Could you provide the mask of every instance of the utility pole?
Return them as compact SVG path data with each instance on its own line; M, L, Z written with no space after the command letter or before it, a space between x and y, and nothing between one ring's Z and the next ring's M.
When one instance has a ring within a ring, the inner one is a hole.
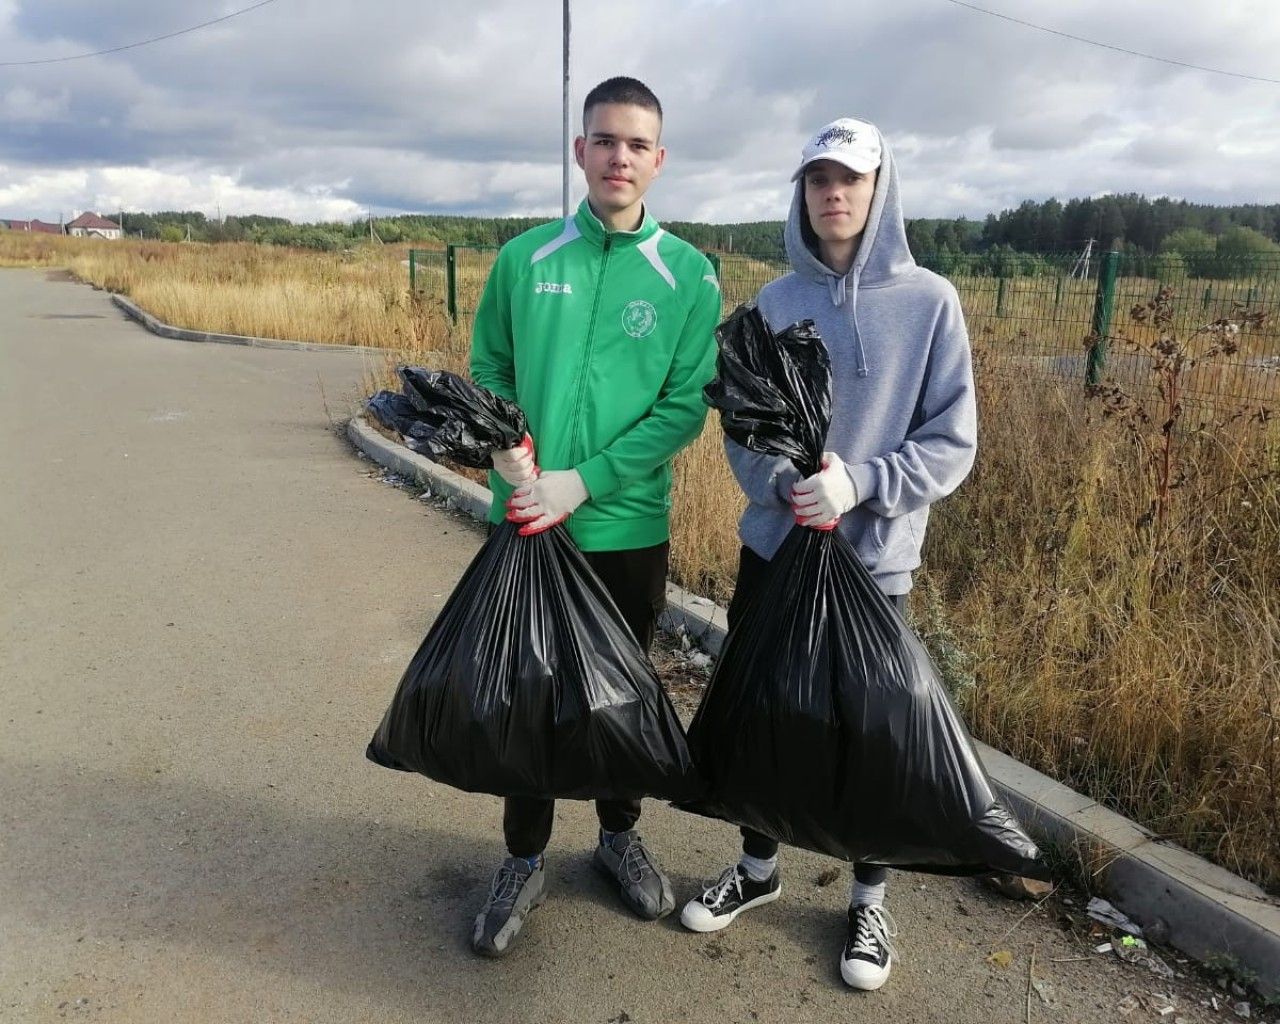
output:
M1095 239L1089 238L1084 249L1076 261L1068 277L1072 279L1078 278L1083 280L1088 278L1093 247L1095 243Z
M569 187L570 165L569 155L571 142L570 113L570 0L563 0L563 102L562 175L562 215L567 218L569 214Z

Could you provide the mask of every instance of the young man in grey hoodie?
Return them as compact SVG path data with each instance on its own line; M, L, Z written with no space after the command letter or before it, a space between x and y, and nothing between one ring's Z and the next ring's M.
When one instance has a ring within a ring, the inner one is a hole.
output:
M761 584L768 563L796 522L811 528L835 528L845 535L883 592L904 611L932 503L954 491L971 470L976 448L976 413L969 342L957 293L948 281L915 264L907 245L894 158L877 128L866 121L844 117L821 128L804 147L785 233L786 250L793 272L763 287L756 302L775 333L804 318L814 321L829 351L832 374L832 413L822 471L802 481L790 460L753 453L726 439L727 456L749 503L738 527L742 546L736 591L728 613L731 628ZM847 985L871 991L886 983L895 954L896 926L884 907L886 868L856 863L840 970ZM775 840L743 828L743 856L682 910L682 924L695 931L719 931L744 911L776 899L782 893Z

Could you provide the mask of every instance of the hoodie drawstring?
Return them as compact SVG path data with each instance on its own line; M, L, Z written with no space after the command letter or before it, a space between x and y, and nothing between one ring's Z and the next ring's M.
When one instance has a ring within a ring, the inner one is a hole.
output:
M856 370L858 378L866 378L869 374L869 368L867 362L866 354L857 317L857 304L858 286L861 269L861 265L856 265L851 276L853 285L853 299L851 311L851 317L853 325L856 348L857 370Z
M858 378L866 378L869 374L866 355L857 320L857 305L858 281L862 267L856 264L849 276L828 274L827 281L830 299L837 308L850 301L851 305L850 311L856 348L857 372ZM852 278L852 292L846 282Z
M828 274L827 277L829 296L833 305L838 308L844 304L847 295L845 277L841 275L832 274Z

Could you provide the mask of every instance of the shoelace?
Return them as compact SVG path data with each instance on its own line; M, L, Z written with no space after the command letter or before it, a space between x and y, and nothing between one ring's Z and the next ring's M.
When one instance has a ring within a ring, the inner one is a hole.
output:
M733 865L728 868L715 880L704 882L704 892L700 898L702 903L709 909L718 910L732 890L736 890L740 899L742 895L741 886L741 876L738 869L738 865Z
M642 842L637 836L627 847L623 855L619 868L619 876L625 875L628 881L632 883L638 883L642 881L646 873L652 871L647 851Z
M513 867L503 864L499 868L491 882L488 903L493 904L513 901L518 893L525 879Z
M887 950L892 961L899 959L897 951L891 940L899 934L896 922L882 905L868 904L859 907L856 912L857 927L851 949L853 956L865 955L878 960L881 946Z

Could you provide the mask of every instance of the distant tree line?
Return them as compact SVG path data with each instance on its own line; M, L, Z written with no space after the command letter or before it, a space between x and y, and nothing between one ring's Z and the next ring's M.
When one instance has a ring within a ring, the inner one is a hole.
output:
M1023 201L1018 207L987 216L983 222L964 218L907 220L907 242L920 259L938 272L1023 276L1059 272L1093 238L1096 252L1117 247L1132 259L1188 271L1194 276L1234 276L1257 254L1280 254L1280 204L1216 206L1130 194L1068 200ZM241 241L325 250L347 249L366 241L434 247L448 245L497 246L548 218L504 218L422 214L373 218L371 234L369 221L294 223L284 218L250 215L211 219L196 210L124 215L126 233L172 241ZM716 224L674 221L665 223L666 229L702 250L784 259L783 221Z
M1016 208L987 216L981 232L982 247L1006 244L1019 251L1078 250L1091 238L1102 248L1125 247L1152 254L1162 251L1169 236L1189 228L1217 237L1236 227L1248 228L1271 241L1280 243L1280 204L1262 205L1214 206L1164 198L1152 200L1136 193L1070 200L1064 205L1054 198L1043 202L1025 201Z

